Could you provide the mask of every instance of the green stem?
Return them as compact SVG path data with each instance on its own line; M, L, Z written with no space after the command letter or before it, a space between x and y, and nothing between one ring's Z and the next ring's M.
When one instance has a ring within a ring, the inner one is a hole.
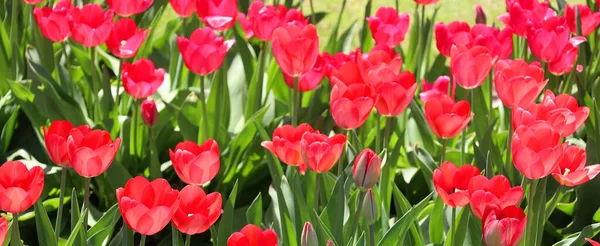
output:
M505 164L505 168L506 170L510 170L509 173L509 177L513 178L512 177L512 171L515 168L511 168L512 149L512 140L513 130L514 132L512 125L512 109L508 108L506 108L506 109L508 113L508 124L509 132L507 138L507 143L506 150L508 154L507 155Z
M386 123L384 132L383 143L383 148L386 149L390 146L389 145L391 135L391 129L393 122L393 118L391 117L386 117Z
M85 183L84 190L85 188L84 198L84 202L82 211L86 211L84 215L83 226L84 226L83 229L86 241L87 239L87 229L88 221L89 207L90 187L90 182L91 178L85 178Z
M67 46L66 41L62 42L61 41L62 50L61 48L64 57L65 59L65 63L67 74L68 75L67 78L72 80L69 81L70 87L71 96L75 97L75 88L76 86L75 81L73 81L70 75L70 68L71 70L70 60L68 54L66 50Z
M208 114L206 104L206 100L204 80L204 76L200 76L200 97L202 113L202 122L198 122L201 129L199 129L198 143L200 144L206 139L209 137L208 126ZM193 74L188 74L191 75Z
M156 142L156 131L157 130L152 127L149 128L150 136L151 160L150 167L150 176L152 180L159 179L157 178L162 178L162 174L160 168L160 164L159 160L157 147Z
M466 134L468 130L468 126L467 126L462 130L461 137L461 165L466 163L466 152L465 147L466 149ZM465 98L472 106L471 94L471 90L466 90L466 98ZM471 112L468 113L471 114Z
M377 153L379 154L381 150L381 118L380 120L381 116L378 112L376 115L376 152Z
M345 133L347 141L345 145L344 146L344 151L337 165L338 165L338 169L337 173L339 177L340 174L341 176L344 169L344 165L346 158L347 160L348 149L349 147L347 143L349 139L349 131L346 130Z
M355 243L357 239L358 241L358 230L357 230L359 226L359 218L362 213L361 212L362 207L364 198L366 194L366 191L360 190L357 202L356 210L354 220L352 227L351 235L355 235L354 236Z
M372 225L369 225L369 232L370 244L371 246L375 246L375 242L374 233L375 233L374 228L374 224L370 224Z
M396 11L399 11L399 0L395 0L395 7Z
M124 222L123 224L123 229L122 227L123 235L122 244L120 245L125 246L129 246L129 241L130 231L128 227Z
M65 187L66 180L67 170L66 168L62 168L61 173L61 178L60 191L58 209L55 228L55 236L58 240L60 232L63 210L64 197Z
M216 97L217 105L217 109L220 112L225 112L224 108L230 106L223 101L224 97L225 99L224 93L226 92L225 88L227 85L227 74L228 68L227 63L227 59L225 59L222 64L221 68L221 73L217 74L221 76L220 80L215 79L212 81L216 81L217 91ZM213 134L215 134L211 137L219 141L220 137L220 127L227 129L228 126L226 125L223 126L221 122L221 113L216 113L214 117L214 121L215 123L213 127Z
M174 79L173 85L171 86L172 90L180 89L184 89L180 87L181 79L181 74L183 67L183 61L181 53L180 55L179 53L178 57Z
M491 75L488 75L488 82L489 80L488 88L489 104L488 121L491 122L493 118L493 76L492 76L494 73L492 70Z
M316 172L318 173L315 173L316 178L315 183L315 191L314 195L315 195L314 199L314 203L313 207L316 212L319 213L319 208L320 192L321 180L320 173Z
M454 207L452 208L451 223L451 228L450 243L449 245L453 245L453 243L456 231L456 208Z
M18 213L14 213L16 214L13 214L11 230L11 246L22 246L22 244L19 230L18 219L19 216Z
M293 109L292 122L293 126L297 126L298 125L299 109L300 109L299 104L299 95L300 93L298 84L299 82L299 77L294 77L293 99Z
M447 145L447 139L442 139L442 148L440 160L440 166L443 162L444 164L446 151Z
M532 233L534 226L535 221L532 220L534 211L533 212L534 194L535 187L534 180L529 180L529 193L527 199L527 217L531 219L527 222L525 234L525 245L532 245L531 243L532 237Z
M122 73L123 63L123 59L119 59L119 72L117 78L117 84L115 102L115 106L118 110L120 108L121 100L120 90L122 85Z
M315 14L313 3L313 0L311 0L309 1L311 10L311 15L310 20L312 24L315 24L316 23Z
M187 234L186 233L186 237L185 246L190 246L191 240L191 235Z
M142 234L141 235L140 246L145 246L146 239L146 235Z

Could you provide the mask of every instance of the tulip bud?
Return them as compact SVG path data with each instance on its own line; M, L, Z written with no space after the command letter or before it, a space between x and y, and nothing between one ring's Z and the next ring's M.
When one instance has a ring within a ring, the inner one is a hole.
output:
M354 180L357 186L361 189L365 190L373 187L376 183L380 177L381 159L373 150L369 149L365 149L357 156L354 162L354 166L352 172Z
M372 189L368 189L363 202L362 211L363 219L366 224L371 225L375 223L377 219L378 215L378 210L377 206L378 206L373 193Z
M317 237L316 232L310 222L306 222L304 225L303 230L301 236L301 246L318 246L319 242Z
M334 246L335 245L331 239L328 240L326 245L329 246Z
M146 99L148 100L143 101L141 105L141 115L144 122L144 123L150 127L152 127L157 123L158 119L158 113L156 105L154 100L150 99Z
M486 24L486 16L481 6L482 5L477 5L475 11L476 9L476 21L474 21L478 24Z

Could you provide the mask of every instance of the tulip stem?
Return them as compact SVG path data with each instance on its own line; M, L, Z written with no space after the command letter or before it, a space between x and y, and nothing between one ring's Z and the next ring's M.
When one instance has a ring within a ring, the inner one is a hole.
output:
M512 111L510 108L506 108L509 115L508 116L508 124L509 132L507 138L507 143L506 150L508 154L507 155L505 165L505 169L509 172L508 174L509 178L513 178L513 172L514 168L511 168L512 148L511 150L513 130L512 123Z
M455 228L456 220L456 208L454 207L450 210L452 210L451 221L451 233L449 238L450 244L448 245L453 245L454 237L455 237L456 227Z
M202 113L202 122L204 123L199 123L199 127L202 129L199 129L198 143L202 143L204 141L203 140L207 139L209 135L208 128L208 114L206 105L206 101L204 80L204 76L200 76L200 97Z
M362 213L361 211L363 203L364 198L366 194L366 191L360 190L359 191L359 192L356 209L352 230L351 235L354 235L354 238L355 242L358 240L358 233L357 229L359 224L359 218ZM355 245L357 243L353 244Z
M67 169L63 167L61 172L61 176L60 191L58 209L55 228L55 235L58 240L60 232L63 211L64 195L65 185L66 181Z
M156 135L155 128L151 127L149 127L150 137L151 158L150 169L150 175L152 180L159 179L157 178L162 178L162 174L160 169L160 165L156 141Z
M191 235L187 234L186 233L186 237L185 246L190 246L191 242Z
M440 166L445 160L445 156L447 145L447 139L442 139L442 148L440 160Z
M11 246L21 246L22 244L19 230L18 219L19 216L18 213L14 213L16 214L13 214L12 222L12 226L11 233L12 233L11 238Z
M531 219L533 218L533 205L535 185L535 180L532 179L528 179L529 183L529 193L527 199L527 217ZM530 219L527 223L526 227L525 236L525 245L533 245L529 243L531 243L533 227L534 227L533 223L537 223L535 221L531 220Z
M320 185L321 185L320 178L320 173L316 172L315 175L315 191L314 195L315 195L314 199L314 203L313 207L316 212L318 213L319 211Z
M121 102L120 100L121 98L120 93L120 89L122 85L122 73L123 59L119 59L119 72L117 76L117 84L115 100L117 111L120 111L118 110L120 107Z
M67 47L66 40L65 42L61 42L62 50L63 55L65 59L65 63L67 74L68 75L67 79L71 78L69 74L70 74L70 63L66 49ZM75 95L75 83L72 79L70 81L69 80L71 96L74 97ZM58 68L57 66L57 70L58 72Z
M146 239L146 235L142 234L141 235L140 246L145 246Z
M386 149L390 146L389 145L391 135L391 129L393 122L393 118L391 117L386 117L386 123L384 133L383 144L383 148Z
M294 77L293 99L293 103L292 120L292 124L293 126L297 126L298 125L299 107L299 77L295 76L297 77Z
M369 232L370 244L371 246L375 246L375 242L374 233L375 233L374 228L374 224L370 224L372 225L369 225Z
M88 222L89 206L90 186L90 182L91 178L85 178L85 183L84 190L85 188L84 198L84 202L82 211L85 211L83 223L84 239L87 240L87 228Z
M344 165L346 158L347 160L348 149L349 147L347 143L344 146L344 150L341 157L338 162L338 169L337 173L338 175L342 175L343 171L345 166ZM344 134L345 134L348 143L349 135L349 131L347 130L346 129Z
M376 153L379 154L381 150L381 116L378 112L376 115Z

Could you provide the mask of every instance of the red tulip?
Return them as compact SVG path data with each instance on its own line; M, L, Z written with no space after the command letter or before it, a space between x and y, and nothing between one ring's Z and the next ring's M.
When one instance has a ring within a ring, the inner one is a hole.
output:
M469 202L469 195L468 190L469 186L469 182L473 177L477 176L481 173L478 168L469 164L466 164L458 168L451 162L443 162L438 169L434 170L433 177L433 181L436 191L445 204L454 208L466 206Z
M137 26L133 19L126 18L122 18L117 20L112 29L111 33L106 41L106 45L109 51L114 55L122 59L127 58L133 58L144 41L148 33L148 30L141 29L137 29Z
M224 31L229 29L234 26L237 14L238 6L237 0L197 0L197 5L198 15L203 22L209 27L217 31Z
M552 128L554 127L543 121L536 121L528 125L522 125L517 128L512 136L512 145L511 149L515 167L528 179L539 179L547 176L556 169L563 152L563 146L560 145L561 138L559 133Z
M502 21L506 26L511 27L516 35L523 37L527 37L527 33L531 28L536 29L540 27L545 19L555 17L556 13L549 6L549 2L544 1L540 2L537 0L508 0L506 6L509 12L497 18Z
M346 129L355 129L363 125L369 116L377 100L377 96L375 90L372 86L364 84L352 84L347 86L340 83L335 85L334 84L330 97L330 110L335 123L340 127Z
M521 186L511 187L509 180L505 176L501 175L494 176L490 179L482 175L471 178L469 184L470 206L475 216L481 219L487 206L491 204L495 205L501 208L518 205L523 197L524 192Z
M155 0L106 0L107 5L117 14L121 16L126 17L138 14L143 12L147 10L152 4Z
M273 54L282 71L287 74L294 77L298 77L308 72L315 65L319 52L319 42L315 26L310 24L303 27L289 23L274 30L272 36L272 44Z
M275 6L271 5L264 5L262 1L253 1L248 10L248 17L252 24L253 35L262 40L267 41L271 40L272 32L277 28L281 26L284 21L285 16L287 9L282 5Z
M215 72L222 64L225 56L234 43L233 40L224 41L223 37L219 37L208 27L196 29L189 39L179 36L177 38L178 46L186 66L191 71L202 76Z
M596 177L600 171L600 164L597 164L586 166L586 154L585 150L572 144L564 149L562 158L560 160L557 169L552 172L552 175L559 184L571 187L577 186L585 183Z
M358 57L357 59L358 54L355 52L348 53L350 54L336 53L333 57L326 53L323 54L323 58L326 60L327 66L327 74L331 82L331 86L334 86L336 84L341 83L347 86L353 84L364 84L363 78L360 73L357 63Z
M145 178L141 176L129 179L124 188L118 188L116 191L117 200L120 211L124 221L130 229L141 234L148 235L153 235L160 231L167 225L178 208L180 203L178 191L171 188L167 180L160 178L150 182Z
M8 233L8 229L9 229L8 223L6 217L2 217L1 219L0 217L0 244L3 245L4 245L5 240Z
M187 18L192 16L197 10L197 1L199 0L169 0L171 6L176 14L183 18Z
M331 137L320 133L318 130L314 132L308 132L302 135L302 139L300 144L301 148L301 154L305 165L312 170L319 173L328 172L340 158L346 142L346 137L341 134L337 134Z
M71 36L71 32L69 26L68 15L73 7L71 0L61 0L56 4L54 8L46 7L40 8L36 7L33 12L36 22L40 28L42 34L47 38L54 42L60 42L64 41Z
M399 14L396 9L389 7L380 7L375 16L367 17L367 21L373 38L377 44L386 45L391 48L399 45L404 39L410 25L410 16L407 14Z
M470 49L463 45L458 45L453 47L451 53L451 64L450 69L453 77L453 81L466 89L473 89L479 87L484 81L490 72L492 67L498 57L492 57L487 48L482 46L474 46Z
M448 96L449 87L450 83L450 78L447 76L439 76L433 84L429 84L424 78L422 84L422 91L419 95L421 100L425 102L433 98L439 98L444 96Z
M440 0L414 0L415 2L416 3L422 5L428 5L437 3Z
M454 21L447 25L443 23L437 23L435 26L435 30L436 46L439 52L443 55L447 57L451 57L451 50L452 46L460 44L470 47L472 46L473 39L470 26L465 22Z
M121 144L121 140L119 137L113 142L110 135L107 131L99 130L87 131L76 128L71 131L71 132L67 140L67 145L69 160L73 168L80 176L88 178L95 177L100 175L107 170L114 158Z
M165 70L161 68L156 69L152 61L144 58L143 58L131 64L127 62L123 63L122 76L123 87L128 94L135 98L140 99L146 98L156 93L158 89L164 81Z
M237 19L239 22L241 27L245 34L245 38L248 39L250 39L255 36L253 29L253 23L250 19L250 18L246 16L243 12L238 12Z
M489 206L483 218L483 240L488 245L494 245L511 246L518 245L527 223L527 218L522 209L516 206L511 206L501 209L497 207Z
M43 0L23 0L25 3L33 5L43 2Z
M538 59L544 62L551 62L560 57L567 46L570 43L575 46L586 40L582 37L574 37L570 39L570 31L565 18L561 16L562 17L554 17L546 19L538 29L533 29L527 33L527 38L530 50Z
M155 101L151 99L146 99L148 100L144 100L141 104L140 112L144 123L145 124L150 127L153 127L158 121L159 115L158 117L158 112Z
M407 71L399 74L396 81L380 83L377 87L376 90L379 97L375 106L378 113L388 117L400 115L408 106L412 100L416 91L418 85L416 84L414 76L412 73Z
M264 141L260 144L262 146L270 151L278 157L284 163L291 166L299 166L303 165L303 160L301 155L300 144L302 137L304 133L310 133L314 131L312 127L308 123L304 123L295 128L290 125L286 125L276 128L273 133L272 141Z
M105 42L108 38L112 29L114 13L113 9L105 12L101 6L97 4L86 4L81 9L77 8L72 8L69 20L69 24L73 39L78 42L87 47L95 47Z
M580 39L571 39L569 43L565 47L559 56L548 64L548 71L553 74L559 76L571 72L574 64L577 59L578 49L578 45L584 40Z
M472 27L471 32L473 39L473 46L482 46L487 48L489 53L493 57L498 57L498 59L509 59L513 51L513 41L512 43L513 32L510 27L505 27L504 29L500 30L496 28L483 25L484 24L477 24Z
M380 171L382 160L373 150L367 148L358 154L355 159L352 171L352 173L355 183L359 188L364 190L372 188L376 184L379 179L380 175Z
M229 237L227 242L227 246L274 246L278 245L278 240L277 236L273 230L269 229L263 230L259 227L252 224L248 224L242 228L240 232L235 232Z
M381 83L386 82L392 82L397 81L403 64L401 56L395 54L393 50L386 46L378 45L366 54L361 54L359 49L357 52L356 62L359 70L364 82L371 85L376 86Z
M511 108L527 106L533 102L545 87L549 80L544 80L544 71L538 63L527 64L527 62L521 59L517 59L515 60L502 60L495 64L494 80L494 84L499 97L505 106Z
M569 27L571 31L574 35L578 34L576 26L577 22L576 16L577 10L579 15L581 26L581 35L586 36L592 34L600 23L600 12L592 12L588 6L583 4L579 4L574 6L566 5L565 12L565 17L567 21Z
M309 23L309 19L305 17L303 13L299 10L294 8L290 8L285 14L285 15L283 23L290 23L295 24L300 26L304 26L308 24Z
M180 231L185 234L192 235L207 231L218 219L222 211L222 198L220 192L214 192L207 195L201 187L194 185L188 185L183 188L179 194L180 198L180 203L172 218L173 225Z
M592 246L600 246L600 243L589 238L585 238L585 240L589 242ZM598 5L600 5L599 3Z
M298 90L303 92L310 91L316 88L320 84L323 79L325 75L326 69L325 64L321 56L318 56L317 60L315 64L312 69L303 75L300 76L298 80ZM282 72L285 84L290 88L293 89L295 85L294 77L293 77Z
M44 134L44 138L47 151L49 156L54 163L65 168L71 168L72 166L69 160L68 152L67 147L67 140L71 132L75 128L69 121L63 120L56 120L51 123L49 128L42 127ZM83 132L81 133L86 134L92 129L86 125L81 126L77 127L78 131Z
M220 152L216 141L212 139L207 139L201 146L191 141L185 141L177 144L174 151L169 149L170 158L173 166L180 179L184 182L191 185L202 185L208 182L214 178L220 169Z
M40 197L42 193L44 185L44 170L38 166L35 166L30 169L23 163L19 161L6 161L0 168L0 210L2 210L14 214L23 212L32 206Z
M478 24L486 24L486 16L481 5L476 5L476 6L475 10L476 14L475 22Z
M466 101L455 102L448 96L442 96L438 98L437 97L431 98L425 103L424 110L426 120L435 135L441 138L447 139L456 137L469 123L473 116L470 110L470 104Z

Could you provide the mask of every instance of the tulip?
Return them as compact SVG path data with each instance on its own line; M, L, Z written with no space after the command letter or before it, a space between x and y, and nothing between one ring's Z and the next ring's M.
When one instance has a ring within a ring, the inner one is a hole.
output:
M435 32L436 46L439 52L443 55L447 57L451 57L451 50L452 46L460 44L470 47L472 46L473 38L471 34L471 29L469 25L465 22L454 21L447 25L443 23L439 23L435 24L434 30Z
M107 5L119 15L125 17L127 17L141 13L147 10L152 4L155 0L106 0Z
M150 182L145 178L141 176L137 176L128 180L124 188L117 188L116 195L119 208L124 221L129 228L134 231L144 235L153 235L160 231L167 225L178 208L180 203L178 191L171 188L167 180L160 178Z
M486 16L481 5L476 5L476 6L475 10L476 14L475 22L478 24L486 24Z
M579 50L577 45L580 43L580 40L574 40L574 42L570 42L563 50L559 56L548 64L548 71L553 74L559 76L571 72L574 64L577 59L578 52Z
M538 59L544 62L550 62L560 57L567 46L570 43L575 46L586 40L582 37L576 37L570 38L570 31L568 26L564 17L552 17L544 21L540 27L540 28L529 31L527 35L528 44L531 51Z
M250 19L250 18L246 16L243 12L238 12L237 19L239 22L241 27L245 34L245 38L248 39L250 39L255 36L253 29L253 23Z
M521 59L517 59L515 60L501 60L495 65L494 80L494 84L499 97L505 106L510 108L521 107L525 107L534 102L537 97L545 87L549 80L544 80L544 70L537 64L527 64L527 62Z
M428 5L437 3L440 0L414 0L415 2L416 3L422 5Z
M386 46L378 45L366 54L361 54L359 49L357 52L356 62L359 70L364 82L371 85L376 86L381 83L386 82L392 82L397 81L403 64L401 56L395 54L393 50Z
M5 240L8 233L8 229L9 229L8 223L6 217L2 217L1 219L0 217L0 245L4 245Z
M74 40L87 47L95 47L105 42L109 37L113 24L114 10L107 10L105 13L101 6L97 4L87 4L80 8L72 8L69 20L70 31Z
M179 194L180 198L180 203L178 208L172 218L173 225L181 232L189 235L193 235L207 231L217 220L222 212L222 198L220 193L214 192L207 195L200 186L192 185L188 185L183 188Z
M589 238L585 238L585 240L589 242L592 246L600 246L600 243Z
M255 1L250 4L248 11L248 17L252 24L253 35L262 40L267 41L271 40L272 34L275 29L281 26L284 20L287 9L282 5L275 6L271 5L264 5L262 1Z
M300 26L304 26L309 24L309 19L305 17L303 13L299 10L294 8L290 8L285 14L283 23L290 23L295 24Z
M327 66L327 76L328 76L332 86L336 84L341 83L347 86L353 84L364 84L363 78L358 67L357 60L360 53L354 52L348 53L350 54L337 53L333 56L329 56L329 54L324 53L323 57L326 61Z
M33 5L43 2L43 0L23 0L25 3Z
M289 23L284 26L278 28L273 31L272 38L272 44L273 54L282 71L287 74L294 77L298 77L308 72L315 65L319 52L319 42L315 26L310 24L302 27L293 23Z
M326 71L325 64L321 56L319 56L313 68L305 74L299 77L298 82L298 90L304 92L310 91L316 88L322 81ZM282 73L283 75L284 81L287 86L292 89L294 88L294 79L292 76Z
M574 187L585 183L596 177L600 171L600 164L597 164L586 166L586 158L587 156L585 150L572 144L564 149L562 158L559 160L558 168L553 171L552 174L555 179L559 184L571 187Z
M199 0L169 0L169 2L173 9L176 14L183 18L187 18L192 16L197 10L197 1Z
M503 22L506 26L511 27L516 35L523 37L527 37L529 29L536 29L540 27L545 19L551 18L556 16L556 13L549 7L549 3L545 1L539 2L536 0L516 0L514 1L507 1L507 5L508 13L500 16L498 19Z
M123 63L122 76L123 87L128 94L135 98L140 99L146 98L157 92L164 80L165 70L161 68L156 69L152 61L144 58L131 64L127 62Z
M375 90L379 96L375 107L380 114L388 117L400 115L408 106L412 100L416 91L418 85L416 84L414 75L410 72L402 72L397 76L396 81L380 83Z
M143 121L147 126L152 127L158 122L158 112L155 101L151 99L147 99L142 102L140 108L141 115Z
M369 149L365 149L357 155L355 159L353 168L352 173L355 183L359 188L365 190L371 188L376 184L379 179L380 175L381 164L382 160L373 150Z
M486 245L511 246L518 245L527 223L527 218L522 209L516 206L511 206L501 209L491 206L487 210L482 220L483 222L483 239Z
M487 48L482 46L474 46L469 49L463 45L458 45L453 47L451 53L451 64L450 69L453 77L453 81L466 89L473 89L479 87L484 81L490 72L492 67L498 57L492 57Z
M509 206L517 206L523 197L524 192L521 186L511 187L509 180L504 175L499 175L495 176L490 179L482 175L478 175L470 180L469 184L470 206L475 216L481 219L487 206L491 204L495 205L501 208L505 208Z
M301 237L301 246L318 246L319 244L318 238L316 232L310 222L305 222L302 232Z
M75 128L69 121L63 120L56 120L51 123L49 128L42 127L44 134L44 139L46 148L49 156L54 163L60 166L67 168L71 168L72 166L69 159L67 148L67 140L69 136L71 131ZM85 134L92 130L88 125L83 125L76 128Z
M133 19L126 18L122 18L117 20L112 29L111 33L106 41L106 45L109 51L114 55L122 59L127 58L133 58L136 54L138 50L141 46L148 33L148 30L141 29L137 29L137 26Z
M237 0L197 0L197 5L198 15L203 22L209 27L214 30L222 32L231 28L234 26L237 14L238 6Z
M45 37L54 42L60 42L64 41L71 36L71 32L69 26L68 15L73 7L71 0L61 0L56 4L54 8L46 7L40 8L36 7L33 12L36 22L40 28L41 32Z
M450 78L447 76L439 76L433 84L429 84L424 78L422 84L422 92L419 94L420 98L423 102L426 102L433 98L440 98L448 95L449 88L450 82ZM451 93L454 94L454 92Z
M513 41L512 43L513 32L510 27L506 27L501 30L481 24L475 24L471 30L471 34L473 39L472 46L482 46L487 48L489 53L493 57L498 57L498 59L509 59L513 51Z
M517 128L512 136L512 145L511 150L515 166L527 179L539 179L547 176L556 169L563 152L563 148L560 144L561 136L551 125L543 121L536 121L528 125L522 125Z
M121 144L121 138L118 138L113 142L110 135L107 131L99 130L88 131L75 128L71 132L67 140L67 147L69 160L73 168L80 176L88 178L95 177L100 175L107 170L114 158Z
M331 239L330 238L327 242L326 246L335 246L335 245Z
M303 134L308 132L310 133L314 131L312 127L308 123L303 123L296 128L291 125L286 125L276 128L273 133L272 141L264 141L260 144L262 146L270 151L278 157L284 163L291 166L302 166L304 163L301 155L300 144Z
M15 214L23 212L32 206L41 196L44 186L44 170L38 166L35 166L29 169L25 164L19 161L8 161L0 166L0 210Z
M303 134L300 144L301 148L301 154L305 165L312 170L319 173L328 172L340 158L346 142L346 137L342 134L337 134L331 137L320 133L318 130L314 132L308 132Z
M355 129L364 124L371 112L377 100L376 92L372 86L364 84L353 84L346 86L340 83L334 86L331 92L330 101L330 108L333 119L338 126L345 129Z
M396 9L389 7L380 7L375 16L367 17L367 21L373 38L377 44L381 44L386 45L391 48L398 46L404 39L410 25L410 16L407 14L399 14Z
M441 138L447 139L456 137L469 123L473 116L470 110L470 104L466 101L460 101L455 103L449 96L443 96L439 98L430 98L425 104L424 109L425 119L435 135Z
M373 192L371 188L366 191L362 205L362 218L364 222L368 225L372 225L377 221L378 215L378 204L376 200Z
M169 149L170 158L176 173L183 182L192 185L202 185L208 182L214 178L220 169L220 152L216 141L212 139L207 139L201 146L191 141L185 141L177 144L174 151Z
M277 236L273 230L269 229L263 230L259 227L252 224L248 224L242 228L240 232L235 232L229 237L227 242L227 246L274 246L278 245L278 240Z
M179 36L177 38L177 43L185 64L190 71L202 76L215 72L222 64L226 54L235 42L232 40L224 41L223 37L219 37L208 27L196 29L189 39Z
M466 206L469 202L469 192L468 194L469 183L472 178L479 175L480 173L479 169L469 164L466 164L458 168L451 162L445 162L441 164L440 168L434 170L433 177L433 182L437 193L445 204L454 208Z
M570 30L574 35L578 35L578 31L576 27L577 21L576 16L578 10L581 26L581 35L586 36L592 34L600 23L600 12L592 12L588 6L583 4L580 4L573 6L567 4L565 11L565 17L567 21Z

